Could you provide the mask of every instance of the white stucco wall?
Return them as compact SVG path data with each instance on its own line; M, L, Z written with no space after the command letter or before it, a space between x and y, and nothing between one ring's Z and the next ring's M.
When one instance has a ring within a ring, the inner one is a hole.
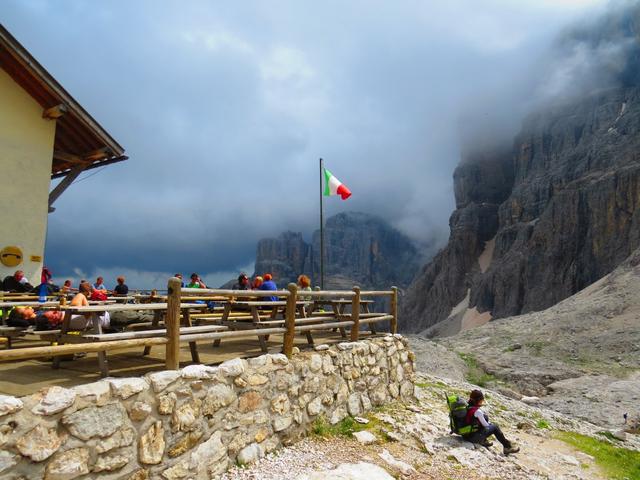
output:
M0 67L0 250L9 245L19 246L23 253L23 262L16 267L7 267L0 263L0 275L2 279L16 270L21 269L33 285L39 283L42 263L29 259L33 255L43 257L48 215L48 199L56 122L42 118L43 108Z

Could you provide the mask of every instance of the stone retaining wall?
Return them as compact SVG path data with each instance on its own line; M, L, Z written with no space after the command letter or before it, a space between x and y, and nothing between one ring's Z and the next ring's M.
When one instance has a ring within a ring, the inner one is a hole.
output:
M215 367L192 365L181 370L152 373L140 378L112 378L68 389L55 386L31 396L17 398L0 395L0 478L49 480L83 478L116 479L209 479L225 471L234 462L249 463L284 444L288 444L305 435L320 415L333 423L397 399L413 398L413 357L404 338L390 335L358 342L317 346L315 351L298 353L289 361L283 354L265 355L247 360L234 359Z

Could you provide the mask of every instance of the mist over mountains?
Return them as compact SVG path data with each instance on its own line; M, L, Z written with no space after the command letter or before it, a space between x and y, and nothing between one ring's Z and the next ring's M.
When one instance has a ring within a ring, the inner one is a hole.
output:
M618 7L601 19L568 31L558 41L557 60L548 85L559 85L556 90L551 89L538 110L528 116L519 132L509 143L497 140L478 145L467 144L467 150L454 175L456 209L450 218L451 234L447 246L421 271L405 299L402 319L405 330L420 331L446 319L454 330L466 322L480 322L546 308L584 288L610 272L639 245L640 211L640 76L640 6L635 2Z

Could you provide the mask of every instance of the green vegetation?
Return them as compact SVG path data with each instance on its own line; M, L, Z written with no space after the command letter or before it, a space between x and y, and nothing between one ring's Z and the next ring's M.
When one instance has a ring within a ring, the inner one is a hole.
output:
M621 480L625 479L634 480L640 480L640 452L613 445L609 442L604 440L600 440L584 435L573 432L557 432L557 438L585 453L594 457L596 463L610 479Z
M485 388L488 384L496 381L496 377L493 375L486 372L480 366L477 360L473 355L459 352L458 354L465 363L467 367L467 372L465 377L468 382Z
M541 353L543 348L549 345L549 342L543 341L533 341L525 344L525 345L535 356L539 356Z
M416 382L415 385L420 388L449 388L447 384L443 382L439 381L434 381L436 382Z
M536 426L539 429L549 429L550 427L549 423L544 419L541 419L537 421Z
M374 416L367 416L369 423L365 424L361 424L355 421L353 417L349 416L332 426L323 415L315 420L312 427L312 434L323 438L340 437L351 437L353 433L365 430L370 431L383 441L389 441L388 437L384 428L384 424Z

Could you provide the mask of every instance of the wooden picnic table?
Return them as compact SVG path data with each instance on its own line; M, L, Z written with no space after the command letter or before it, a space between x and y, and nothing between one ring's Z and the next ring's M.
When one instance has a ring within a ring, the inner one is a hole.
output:
M333 312L337 320L345 316L345 308L352 305L352 299L332 298L330 299L315 299L313 302L313 306L311 312L317 312L323 306L327 305L331 306ZM369 314L370 310L369 306L375 302L372 300L360 299L360 308L362 313ZM339 330L343 338L346 338L346 331L342 326ZM373 322L370 326L372 333L376 333Z
M119 304L76 306L60 306L61 310L65 311L65 315L58 338L58 343L83 343L97 341L107 341L115 334L103 332L99 317L101 313L108 312L135 311L154 311L154 325L159 325L162 313L167 311L167 303L151 303L149 304ZM73 315L87 315L91 315L91 323L90 330L86 330L79 335L69 334L71 330L69 325ZM180 308L183 314L183 322L187 327L191 327L191 321L189 315L189 310L206 307L207 305L191 303L181 303ZM97 352L100 372L103 377L108 375L108 365L106 351ZM199 364L199 358L195 342L189 342L193 361ZM133 339L137 336L144 336L144 331L140 332L127 332ZM54 356L53 368L59 368L60 356ZM144 354L149 354L150 347L145 347ZM160 332L166 330L156 330Z
M282 312L283 316L286 309L287 301L228 301L225 305L219 324L227 327L232 330L247 330L270 327L273 326L273 321L277 319L279 312ZM301 301L296 301L296 308L301 317L306 318L306 313L305 306L311 302ZM258 337L262 351L266 353L268 351L266 341L270 335L258 335ZM233 311L249 312L248 316L231 316ZM307 338L310 344L313 344L313 340L309 332ZM220 339L215 339L214 344L216 347L220 345ZM266 318L271 323L265 323L262 318Z

